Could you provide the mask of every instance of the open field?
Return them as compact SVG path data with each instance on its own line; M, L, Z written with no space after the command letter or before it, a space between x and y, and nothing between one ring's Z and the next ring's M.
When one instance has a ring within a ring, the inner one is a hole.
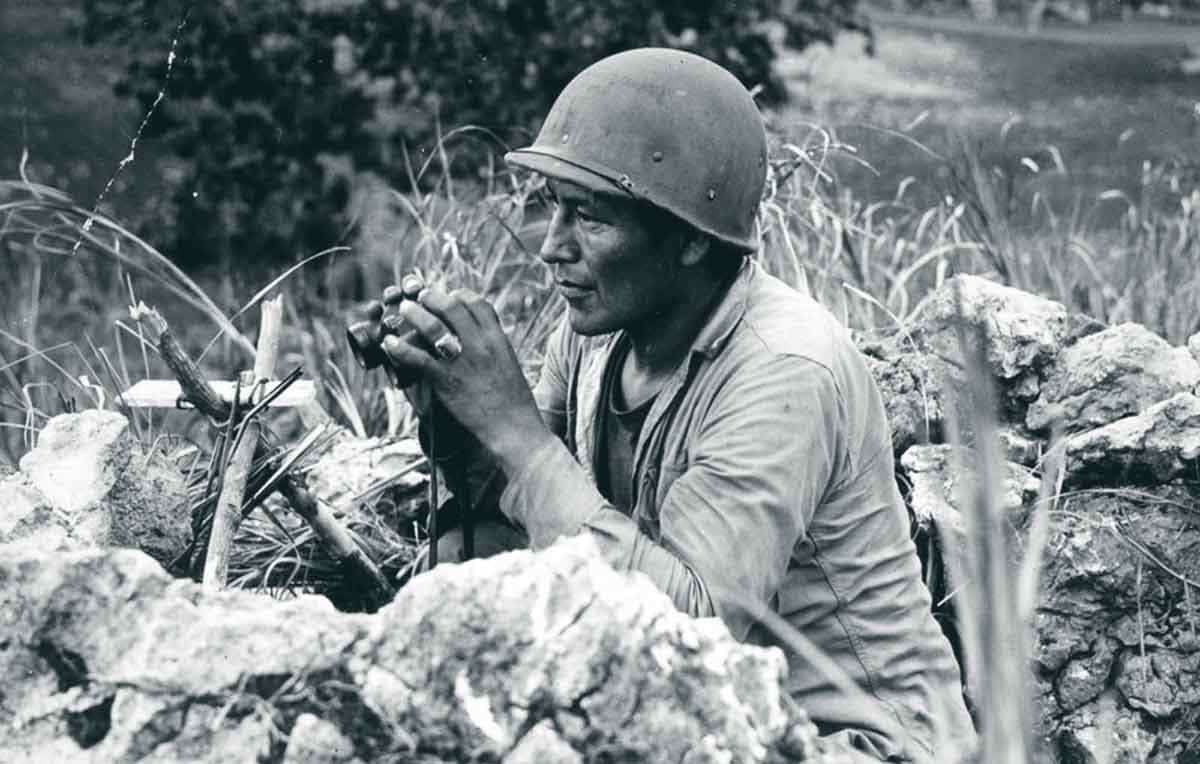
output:
M953 157L955 135L976 144L985 163L994 163L1060 202L1117 188L1132 194L1140 188L1144 161L1181 158L1195 164L1200 153L1200 79L1182 74L1178 63L1189 55L1186 39L1200 44L1200 27L1163 29L1109 24L1078 41L1079 30L1048 31L1035 37L963 23L945 25L950 31L912 29L885 23L879 27L875 57L864 54L862 37L846 35L834 49L819 47L783 63L794 82L795 105L778 120L786 131L799 117L830 128L874 167L878 174L844 163L841 180L862 199L891 198L899 182L908 176L918 180L913 190L927 199L940 197L946 172L937 159L913 141L942 156ZM1163 35L1163 40L1151 41L1151 31ZM1027 157L1040 169L1020 164Z

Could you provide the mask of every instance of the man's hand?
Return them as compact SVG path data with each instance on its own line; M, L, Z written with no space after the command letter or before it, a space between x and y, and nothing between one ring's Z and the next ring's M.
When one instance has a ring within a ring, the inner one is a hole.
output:
M432 287L421 289L415 299L405 299L399 306L400 315L417 330L432 351L390 335L383 343L384 350L398 367L415 370L459 423L476 437L509 476L514 476L541 444L555 438L542 420L511 345L492 306L476 294L464 289L450 293ZM416 284L405 278L404 291Z

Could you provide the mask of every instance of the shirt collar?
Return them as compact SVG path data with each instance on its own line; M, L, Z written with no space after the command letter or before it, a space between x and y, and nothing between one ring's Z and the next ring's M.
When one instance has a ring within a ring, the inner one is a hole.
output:
M758 270L758 264L747 257L734 279L698 334L691 347L693 353L699 354L711 359L719 352L744 315L751 282Z

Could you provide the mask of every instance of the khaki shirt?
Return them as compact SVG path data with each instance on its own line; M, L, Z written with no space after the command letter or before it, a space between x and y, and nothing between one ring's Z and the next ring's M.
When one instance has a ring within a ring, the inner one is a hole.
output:
M596 488L593 472L596 421L605 366L618 335L584 338L571 331L566 320L550 341L534 399L561 441L541 447L521 474L511 477L500 498L500 511L527 531L533 549L544 548L562 535L590 532L614 566L643 571L689 615L722 617L736 638L759 644L782 644L750 614L748 604L769 608L827 654L866 694L850 695L814 664L789 648L789 692L823 730L849 729L853 739L883 759L929 761L935 749L959 752L974 744L974 730L962 700L959 670L949 645L932 615L906 511L896 486L890 432L876 383L845 329L817 303L748 262L696 338L688 356L661 390L645 420L634 454L635 506L630 517L607 503Z

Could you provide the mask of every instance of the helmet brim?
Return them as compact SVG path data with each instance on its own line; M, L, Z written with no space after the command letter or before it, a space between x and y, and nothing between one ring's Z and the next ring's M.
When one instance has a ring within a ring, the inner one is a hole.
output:
M576 185L597 193L621 196L628 198L634 195L615 181L602 174L544 151L527 148L508 152L504 158L507 164L523 168L537 173L545 177L563 181Z
M530 147L509 151L504 158L507 164L535 172L543 176L577 185L595 193L642 201L650 204L673 215L702 233L707 234L743 252L753 252L756 246L751 242L729 237L707 227L689 221L685 215L670 205L660 202L651 196L639 195L634 187L626 187L603 172L596 171L546 150Z

